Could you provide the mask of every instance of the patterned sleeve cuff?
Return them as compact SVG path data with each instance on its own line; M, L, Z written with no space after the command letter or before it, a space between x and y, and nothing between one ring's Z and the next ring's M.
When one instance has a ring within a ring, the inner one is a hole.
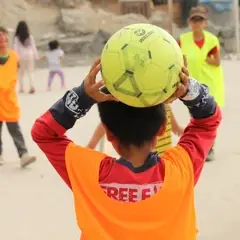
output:
M86 94L83 83L80 87L77 87L67 92L65 96L64 97L65 107L74 118L78 119L84 116L96 102L96 101L89 96Z
M80 87L77 87L69 91L51 107L49 111L52 115L53 118L62 126L66 129L69 129L73 127L77 119L78 119L84 116L90 109L95 102L96 101L89 96L86 94L83 83Z
M189 79L188 87L188 91L186 95L182 98L181 99L181 100L186 101L192 101L196 99L200 94L200 92L201 84L196 80L192 78Z
M194 79L191 78L189 81L188 92L182 99L180 99L189 110L192 117L196 118L197 119L201 119L206 118L211 116L215 113L216 109L216 103L214 99L209 93L209 91L208 86L205 85L200 83Z

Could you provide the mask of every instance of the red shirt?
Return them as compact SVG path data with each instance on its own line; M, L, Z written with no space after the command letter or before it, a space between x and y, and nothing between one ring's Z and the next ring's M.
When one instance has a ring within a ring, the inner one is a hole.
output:
M195 44L201 49L204 44L205 41L204 38L200 40L195 40ZM209 51L208 56L211 56L216 54L217 52L218 54L218 49L216 45L212 50ZM181 43L179 39L178 41L177 41L180 47L181 47Z
M164 164L155 153L151 153L143 166L139 168L133 168L130 163L122 159L117 161L111 157L104 158L101 164L99 176L99 182L105 192L111 197L118 200L135 202L146 198L154 194L161 186L164 180ZM48 110L44 115L37 119L32 129L32 135L33 139L44 153L58 173L71 189L71 186L65 162L65 151L71 140L65 135L66 129L57 122ZM219 123L218 121L221 117L221 113L218 107L214 115L208 118L200 119L192 119L185 131L178 144L182 146L189 154L193 162L193 166L196 184L201 173L209 148L204 146L211 146L212 142L216 135L216 127ZM204 131L199 126L204 125Z

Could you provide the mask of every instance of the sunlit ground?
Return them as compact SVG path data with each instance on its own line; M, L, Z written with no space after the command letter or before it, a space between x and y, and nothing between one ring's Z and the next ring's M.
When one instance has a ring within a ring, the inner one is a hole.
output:
M51 93L45 91L47 83L47 70L37 70L36 75L36 84L39 91L34 95L21 95L20 100L22 111L21 126L23 130L30 153L38 155L38 162L22 172L19 168L19 162L14 145L5 127L3 133L5 165L0 168L0 240L6 240L74 240L79 239L80 234L76 225L71 191L64 184L54 171L44 156L32 141L30 135L30 129L35 119L52 105L65 92L58 89L60 85L58 78L54 84L54 89ZM196 191L196 201L199 235L199 240L238 240L240 236L240 180L239 176L240 162L240 142L238 138L240 134L240 113L239 98L240 80L239 62L224 62L227 101L223 113L224 119L219 132L216 147L216 161L206 164ZM99 120L95 106L87 116L80 120L68 134L73 140L80 144L86 144ZM80 84L88 68L81 67L65 69L67 85L70 88ZM173 107L175 115L181 124L185 125L188 121L189 117L185 107L178 101ZM106 144L106 152L113 153L112 149Z

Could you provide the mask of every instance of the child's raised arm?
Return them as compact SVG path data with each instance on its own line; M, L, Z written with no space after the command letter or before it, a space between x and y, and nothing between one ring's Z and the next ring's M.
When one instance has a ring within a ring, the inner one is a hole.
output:
M183 103L187 106L192 117L191 121L185 129L183 134L178 143L182 147L187 151L192 161L193 165L193 169L195 177L195 184L197 183L207 156L209 151L213 144L216 137L218 127L221 121L221 111L214 99L209 93L208 87L199 83L193 79L189 80L188 88L189 90L187 95L182 99Z
M49 160L63 180L71 187L65 161L65 153L68 146L72 141L65 136L66 131L72 128L77 120L85 116L92 106L97 102L109 101L113 101L116 99L109 94L105 94L100 91L101 87L104 85L103 81L96 82L96 76L100 70L100 59L93 64L93 65L89 73L81 85L69 91L52 106L49 110L36 120L32 128L31 134L33 139Z

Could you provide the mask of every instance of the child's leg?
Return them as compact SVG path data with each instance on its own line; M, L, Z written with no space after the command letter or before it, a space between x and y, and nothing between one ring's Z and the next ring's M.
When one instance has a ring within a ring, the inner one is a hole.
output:
M59 76L61 80L61 88L65 88L65 79L64 72L61 70L60 70L56 72Z
M51 71L49 72L48 83L48 90L51 90L51 86L55 75L57 73L55 71Z
M27 62L27 71L29 80L30 92L30 93L34 93L35 92L34 79L35 62L35 60L33 59L29 59Z
M26 62L25 60L21 60L19 64L19 84L20 92L24 92L24 77L26 70Z
M3 122L0 122L0 165L4 164L3 163L2 150L2 128Z
M2 128L3 122L0 122L0 157L2 154Z
M7 122L7 127L9 132L13 139L15 145L17 149L19 157L20 157L20 164L22 168L23 168L36 161L36 157L28 155L28 153L23 136L19 125L18 122Z
M18 152L19 157L23 157L22 156L27 153L27 150L23 136L19 125L18 122L7 122L6 124L9 132L13 140Z

